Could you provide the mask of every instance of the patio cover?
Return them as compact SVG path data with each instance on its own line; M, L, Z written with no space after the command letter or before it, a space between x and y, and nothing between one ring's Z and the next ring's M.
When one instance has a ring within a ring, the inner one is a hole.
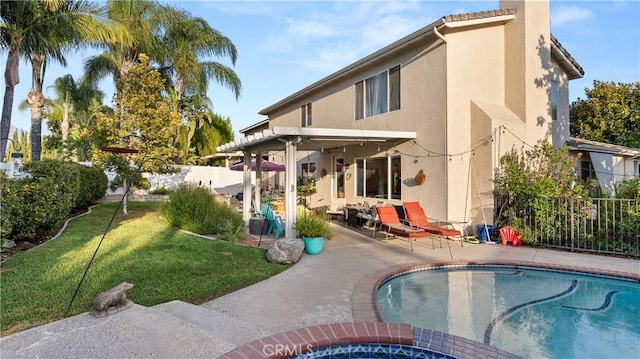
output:
M249 135L236 141L216 147L218 152L244 151L244 164L250 163L253 152L257 156L256 176L261 175L261 155L263 151L285 151L285 168L294 170L285 170L285 238L295 238L295 233L293 229L293 223L295 219L296 197L296 160L297 144L304 142L304 150L317 150L351 146L363 143L384 143L392 146L416 138L416 133L411 131L362 130L354 129L320 128L304 127L273 127L273 128ZM245 164L243 178L244 198L251 198L251 168ZM250 218L249 206L245 205L243 209L243 218L247 226ZM256 203L260 202L260 193L257 185L255 191Z

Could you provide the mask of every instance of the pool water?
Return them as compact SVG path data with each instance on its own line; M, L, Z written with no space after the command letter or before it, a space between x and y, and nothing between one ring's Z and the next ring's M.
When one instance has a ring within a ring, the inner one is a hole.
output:
M527 358L640 358L640 284L636 281L566 272L507 266L469 266L462 268L445 268L417 271L396 276L384 282L377 290L377 302L381 317L387 322L406 323L472 339Z

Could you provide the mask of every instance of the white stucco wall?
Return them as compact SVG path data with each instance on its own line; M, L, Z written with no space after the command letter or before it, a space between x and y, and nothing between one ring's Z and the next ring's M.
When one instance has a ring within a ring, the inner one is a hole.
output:
M192 183L209 189L213 192L223 194L235 194L243 191L242 184L243 171L233 171L226 167L194 166L178 166L177 164L176 168L180 168L181 172L174 174L146 174L144 175L148 180L151 185L150 191L159 187L164 187L170 189L174 189L183 183ZM253 186L256 183L255 172L252 172L251 178ZM265 178L269 174L264 174Z

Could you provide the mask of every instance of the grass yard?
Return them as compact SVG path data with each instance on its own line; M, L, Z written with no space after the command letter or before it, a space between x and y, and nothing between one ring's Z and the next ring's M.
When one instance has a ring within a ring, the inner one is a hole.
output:
M288 266L269 263L265 257L265 249L243 246L219 240L210 240L185 234L171 227L160 218L159 209L162 203L140 202L129 202L129 214L125 217L119 211L88 273L68 316L90 311L94 297L124 281L135 285L127 294L137 304L149 306L173 300L200 303L260 281L285 270ZM0 292L0 335L5 335L49 322L61 319L118 203L97 206L91 213L71 221L63 235L36 248L15 255L2 266Z

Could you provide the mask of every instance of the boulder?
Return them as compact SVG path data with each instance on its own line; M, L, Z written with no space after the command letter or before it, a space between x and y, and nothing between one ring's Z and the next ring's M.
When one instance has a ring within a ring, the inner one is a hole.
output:
M16 245L15 241L9 239L5 239L3 243L2 248L10 249L16 247Z
M301 239L295 238L291 239L283 238L274 241L272 245L267 252L267 261L274 263L287 264L296 263L300 258L304 249L304 243Z

